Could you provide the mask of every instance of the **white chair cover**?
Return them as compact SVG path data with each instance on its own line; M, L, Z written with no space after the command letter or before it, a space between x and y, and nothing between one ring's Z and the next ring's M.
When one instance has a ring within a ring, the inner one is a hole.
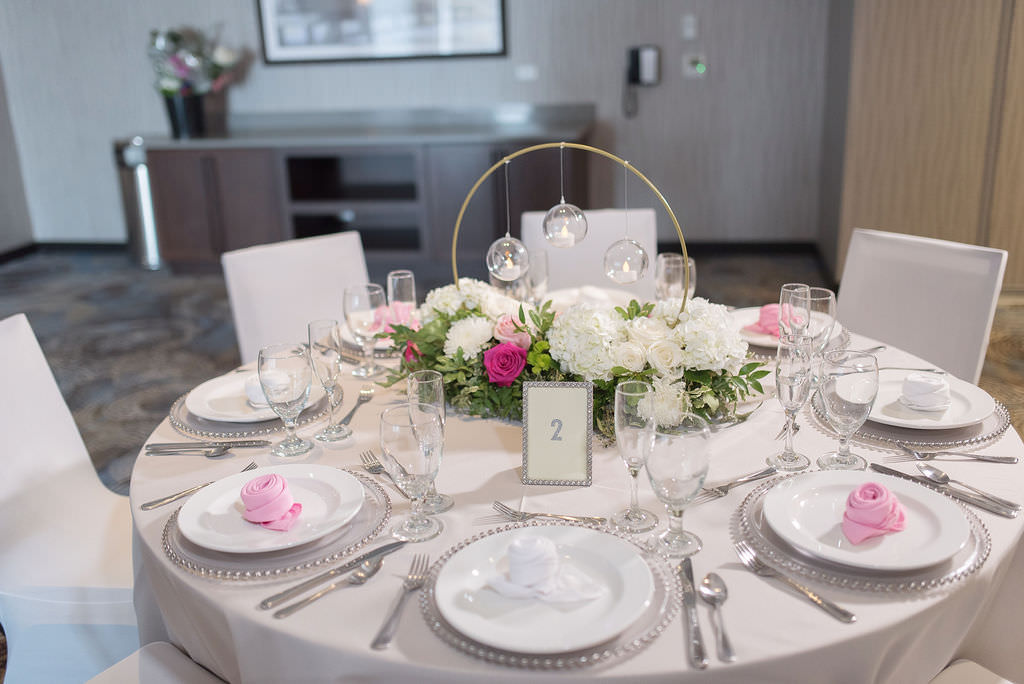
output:
M4 477L0 479L0 541L0 620L6 632L8 644L7 684L23 682L81 682L138 648L138 636L132 602L131 528L129 500L108 490L100 481L75 424L25 315L19 314L0 321L0 377L4 377L4 392L0 394L0 433L3 437Z
M218 684L224 681L197 664L168 642L154 642L148 644L90 680L86 684Z
M887 342L914 354L966 381L976 383L980 377L1007 258L1007 251L922 237L871 230L858 229L853 232L838 293L837 317L840 322L852 331Z
M585 239L571 248L552 247L543 235L543 220L546 212L524 212L521 218L521 233L524 244L530 250L542 250L548 252L549 268L548 290L594 286L607 289L621 289L642 300L653 301L655 297L655 264L657 253L656 212L650 208L628 209L628 235L646 250L649 260L648 269L642 278L634 284L621 285L610 280L604 273L604 255L610 245L626 236L627 209L584 210L588 225L588 232Z
M931 680L929 684L1015 684L971 660L961 659L953 662Z
M308 321L329 318L343 321L342 294L345 287L369 282L360 235L356 230L329 235L257 246L223 253L222 262L242 363L256 361L260 348L270 344L305 341Z

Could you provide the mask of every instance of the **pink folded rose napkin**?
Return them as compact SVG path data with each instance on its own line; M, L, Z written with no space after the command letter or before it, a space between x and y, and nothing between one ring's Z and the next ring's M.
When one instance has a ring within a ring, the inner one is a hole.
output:
M905 529L905 510L895 495L884 486L873 482L869 482L860 486L849 494L841 526L844 534L854 544L859 544L871 538L892 532L897 532Z
M743 329L751 332L779 337L778 313L779 309L779 303L762 306L759 313L759 318L756 322L744 327Z
M295 524L302 509L301 503L295 503L286 479L277 474L267 474L248 481L241 490L241 498L245 507L244 518L249 521L277 531L287 531Z

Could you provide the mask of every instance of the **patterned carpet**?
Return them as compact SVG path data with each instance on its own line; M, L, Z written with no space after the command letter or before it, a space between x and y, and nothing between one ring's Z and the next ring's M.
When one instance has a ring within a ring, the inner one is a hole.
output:
M126 493L135 456L149 433L165 416L172 402L197 384L237 366L239 359L223 278L219 275L174 275L167 271L147 272L136 267L123 249L50 248L0 264L0 319L22 311L27 314L104 483L116 492ZM780 283L793 281L829 285L816 256L807 248L790 251L714 251L691 248L698 265L697 295L737 306L754 306L776 299ZM1016 429L1024 428L1024 298L1007 298L997 312L981 386L1010 407ZM382 282L387 266L370 272L372 281ZM421 292L449 281L419 283ZM0 635L0 672L7 655Z

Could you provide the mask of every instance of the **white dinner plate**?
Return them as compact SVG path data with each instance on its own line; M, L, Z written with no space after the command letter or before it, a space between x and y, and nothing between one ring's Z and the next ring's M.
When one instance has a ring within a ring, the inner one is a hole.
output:
M363 487L354 476L336 468L313 464L287 464L264 467L235 474L215 482L197 492L180 510L177 523L182 535L191 542L204 548L231 553L253 553L273 551L292 547L313 541L340 528L351 520L361 508L364 498ZM285 532L268 529L243 519L244 508L240 493L245 484L259 476L275 473L285 478L296 503L302 504L302 510L295 525Z
M950 388L951 405L943 411L921 411L912 409L900 402L903 381L910 371L900 370L880 370L879 375L879 388L869 419L877 423L899 427L939 430L963 427L979 423L995 411L995 401L989 394L979 387L948 374L946 375Z
M339 327L342 339L345 343L351 347L359 349L361 346L357 341L346 324L342 323ZM385 339L379 339L375 341L375 349L379 351L385 351L389 349L394 345L390 337Z
M543 299L552 301L552 309L557 312L562 312L577 304L587 304L598 307L606 307L627 306L633 298L643 302L644 298L625 290L592 286L585 286L578 288L565 288L551 291Z
M748 307L736 309L731 312L733 319L739 327L740 334L743 340L750 344L762 347L777 349L778 345L778 338L773 335L746 330L746 327L759 321L761 307ZM836 320L830 338L834 340L842 331L842 325ZM812 313L812 317L824 315L819 313Z
M482 644L495 648L519 653L546 654L570 652L608 641L626 629L642 615L652 599L655 584L650 569L634 547L624 539L583 527L542 526L509 530L484 537L452 555L439 572L435 587L435 596L439 612L455 630ZM489 576L507 571L506 549L519 536L545 536L556 543L562 563L570 563L609 590L592 601L568 604L547 603L536 599L513 599L505 597L486 587Z
M763 499L764 520L777 535L794 547L813 557L852 568L891 572L915 570L936 565L953 557L969 540L970 526L958 505L943 495L913 482L877 473L861 471L813 471L787 478L771 489ZM841 528L847 498L854 489L867 482L882 484L897 497L905 509L906 521L904 530L876 537L855 545L847 539Z
M269 407L259 408L254 407L249 403L245 388L246 380L253 372L232 372L207 381L190 391L185 400L185 408L195 416L214 421L240 423L261 422L278 418L277 414ZM313 405L323 397L324 393L314 378L307 406Z

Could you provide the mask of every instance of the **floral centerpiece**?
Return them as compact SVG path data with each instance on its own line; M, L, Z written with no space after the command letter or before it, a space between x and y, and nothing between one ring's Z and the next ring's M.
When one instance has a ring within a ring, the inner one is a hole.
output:
M747 347L724 307L700 298L691 299L682 313L679 298L641 305L635 299L626 307L598 307L578 304L557 315L548 301L538 309L508 297L483 282L463 277L458 284L431 290L419 312L419 326L395 325L388 337L403 351L401 364L388 380L393 384L413 370L428 368L441 372L448 401L455 409L480 417L522 418L522 382L527 381L588 381L594 384L595 428L607 437L614 435L613 411L615 386L623 380L648 380L655 388L654 411L658 425L675 426L687 410L713 420L734 417L737 402L764 391L759 381L769 373L757 362L747 362Z
M186 28L165 31L151 30L149 53L156 76L155 88L165 96L181 96L201 95L222 90L231 80L239 63L239 56L235 51L206 36L198 30Z

